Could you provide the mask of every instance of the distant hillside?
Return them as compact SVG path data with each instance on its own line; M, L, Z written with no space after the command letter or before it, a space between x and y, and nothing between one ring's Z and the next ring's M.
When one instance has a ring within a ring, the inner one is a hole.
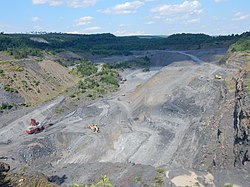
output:
M63 34L59 33L37 34L6 34L0 33L0 108L11 108L7 103L22 104L24 103L32 105L46 101L58 95L70 87L77 86L77 90L72 96L77 97L81 94L92 96L108 92L111 90L116 90L118 86L119 75L110 67L98 68L104 70L95 72L93 77L85 77L81 73L81 69L76 70L78 74L77 76L70 73L70 70L61 65L68 66L75 65L78 61L83 59L82 53L106 56L115 55L127 55L132 54L132 51L139 50L157 50L166 49L177 50L200 49L227 47L239 39L242 38L231 46L240 45L245 42L242 37L250 37L245 33L239 36L238 35L218 36L215 37L203 34L176 34L166 37L156 37L146 38L134 36L118 37L108 33L104 34L83 35ZM150 62L142 59L137 59L134 63L146 63ZM82 76L82 80L80 81L79 75ZM129 64L120 64L124 66ZM83 66L79 64L78 68ZM58 61L59 63L53 62Z
M133 36L117 37L111 34L76 35L70 34L49 33L49 34L32 35L30 34L0 34L0 51L7 51L12 56L16 58L24 58L28 56L42 56L44 51L57 52L65 51L82 52L89 52L93 54L116 55L127 55L132 53L130 52L134 50L165 49L180 49L184 50L217 47L227 47L236 40L238 36L234 35L222 36L216 36L216 37L203 34L175 34L168 37L153 37L149 38Z
M230 46L230 50L233 51L250 51L250 32L246 32L248 33L243 33L240 39L236 42Z

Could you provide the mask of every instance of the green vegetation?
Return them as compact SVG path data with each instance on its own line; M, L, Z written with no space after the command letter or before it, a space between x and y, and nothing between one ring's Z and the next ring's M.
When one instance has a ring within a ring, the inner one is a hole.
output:
M113 76L109 74L105 74L107 75L102 75L100 81L107 84L111 84L117 86L118 88L119 85L117 80L116 77Z
M250 51L250 32L246 33L243 33L240 39L230 46L230 50L233 52L238 51Z
M93 54L112 55L130 55L132 50L168 49L197 49L209 46L217 47L224 46L235 41L240 36L236 35L220 36L214 37L203 34L175 34L168 37L158 37L146 38L134 36L118 37L108 33L104 34L82 35L54 33L48 33L46 34L35 34L37 35L29 34L0 34L0 51L5 51L16 58L25 58L29 56L42 56L44 50L45 51L50 54L54 54L61 51L84 52L89 52ZM30 38L39 38L47 42L40 42Z
M164 174L165 170L161 168L157 168L156 171L156 172L160 174Z
M153 184L152 182L150 185L149 185L144 182L141 176L136 176L134 180L136 183L140 183L142 187L143 186L147 186L160 187L164 186L164 181L163 177L165 173L165 170L161 168L156 168L157 175L154 178Z
M6 186L6 187L10 186L29 187L57 187L59 186L50 182L49 182L46 176L40 173L35 172L31 173L27 173L26 170L26 169L22 171L23 168L21 168L19 172L20 173L14 173L10 172L6 173L0 173L0 186Z
M73 187L113 187L113 186L109 179L106 175L102 176L101 178L97 183L89 185L83 185L85 184L75 182L73 183Z
M118 81L119 77L119 75L117 71L113 69L112 68L111 66L104 64L105 65L100 65L100 69L97 72L98 68L93 63L84 61L79 61L75 68L72 71L72 73L76 74L82 77L82 79L78 82L77 87L77 91L70 95L71 98L75 98L81 94L85 94L88 98L94 99L97 97L102 97L102 95L108 92L116 91L118 89L119 85Z
M40 83L40 81L33 80L35 81L32 82L36 85L34 86L38 86Z
M233 187L233 184L225 184L224 187Z
M145 57L136 59L136 60L131 61L127 61L116 63L109 65L111 68L120 69L122 69L136 67L145 67L146 71L148 69L149 71L149 65L150 67L151 63L150 59L146 56Z
M41 56L41 49L35 46L36 44L37 43L31 40L25 35L21 35L15 34L9 35L1 34L0 37L0 51L6 51L7 53L15 58L19 59L21 58L25 58L29 56Z
M162 178L163 177L158 177L160 176L156 177L155 177L154 181L155 185L153 185L159 187L164 186L164 182Z
M13 106L13 104L6 103L2 103L0 106L0 110L8 110L12 108Z
M250 92L250 72L248 72L248 73L245 80L244 81L245 88L247 92Z
M142 178L137 176L136 178L135 176L135 182L139 183L142 182Z
M12 69L12 71L16 72L20 72L24 71L24 68L19 66L14 66L10 69Z
M194 187L200 187L200 186L199 182L195 182Z
M36 56L38 57L42 55L41 50L29 47L24 47L26 48L11 48L6 51L10 54L8 55L10 55L17 59L26 58L29 56Z
M243 71L244 69L246 71L246 75L244 81L244 86L246 91L249 92L250 92L250 60L248 55L248 59L246 63L243 67ZM246 54L249 55L249 53Z
M18 93L18 90L14 89L16 88L13 88L8 84L4 86L4 90L8 92L14 93Z
M76 68L77 74L83 76L83 77L92 75L93 74L97 72L97 67L90 62L88 61L86 61L82 60L78 62Z
M235 90L235 84L236 84L234 80L232 75L228 75L225 79L225 81L227 88L229 91L230 92L234 92Z
M149 67L145 68L141 71L145 72L149 72L151 70L148 68Z
M47 177L45 175L37 173L33 174L28 174L28 176L25 172L24 174L20 173L16 173L9 172L5 175L0 176L0 184L2 183L3 185L7 187L8 186L33 187L57 187L59 186L48 181Z
M55 111L55 113L60 114L64 113L64 109L62 108L56 108Z

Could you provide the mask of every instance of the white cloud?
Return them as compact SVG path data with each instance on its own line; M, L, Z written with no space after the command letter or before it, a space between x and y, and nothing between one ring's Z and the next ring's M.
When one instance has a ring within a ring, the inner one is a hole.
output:
M47 0L32 0L33 4L43 4L47 3Z
M212 16L211 19L215 21L219 21L219 17L215 16Z
M218 3L225 2L227 0L214 0L214 2Z
M131 25L129 24L120 24L119 27L129 27Z
M247 19L249 16L248 14L245 14L241 12L236 12L238 13L235 13L233 18L231 19L234 21L239 21Z
M80 19L75 20L76 24L76 25L80 26L87 25L91 23L91 20L95 19L94 18L90 16L85 16L83 17L78 18Z
M117 30L119 31L115 31L114 34L114 35L119 36L124 36L126 32L127 31L122 30L122 31Z
M83 8L91 6L94 6L97 2L99 0L66 0L69 6L76 8Z
M151 18L155 20L161 20L166 23L168 24L179 23L186 23L184 24L191 23L196 23L200 21L200 18L197 18L197 15L199 15L203 12L201 3L197 0L193 0L191 1L185 0L185 1L179 4L165 4L151 9L151 13L152 11L154 13Z
M167 4L163 5L152 9L151 12L158 13L161 15L169 15L186 14L198 14L202 13L201 4L200 2L196 0L190 1L185 0L182 4L173 4L175 5Z
M115 30L114 35L119 36L130 36L141 35L145 35L145 32L141 31L133 32L129 32L124 30L120 31L118 31L120 30L116 31Z
M34 30L39 31L44 30L44 28L38 25L37 25L33 27Z
M154 24L156 22L152 21L147 22L148 25Z
M76 31L69 31L65 33L69 34L80 34L80 32Z
M200 18L197 18L193 19L187 20L187 23L196 23L200 22Z
M101 27L95 26L93 27L89 27L84 30L86 31L96 31L101 29Z
M32 22L38 22L42 20L42 19L36 16L34 17L32 17Z
M32 0L33 4L48 4L50 6L59 6L65 4L71 7L76 8L83 8L95 5L96 4L98 0Z
M51 6L58 6L64 3L64 0L32 0L33 4L49 4Z
M136 13L138 8L142 7L145 4L141 1L133 1L131 2L126 2L122 4L119 4L113 7L107 9L103 11L103 13L110 14L127 14Z

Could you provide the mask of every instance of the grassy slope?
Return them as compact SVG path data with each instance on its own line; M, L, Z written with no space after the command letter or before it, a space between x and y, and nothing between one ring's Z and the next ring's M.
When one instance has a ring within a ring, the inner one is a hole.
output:
M230 46L230 48L232 51L236 51L240 52L245 51L250 51L250 36L244 36L241 38L236 42Z
M233 66L238 68L245 72L245 76L244 83L245 91L250 92L250 38L249 33L246 33L242 35L242 36L239 40L234 43L229 47L229 51L227 57L226 63ZM232 84L235 82L230 79L232 78L229 78L226 80L229 87L233 88Z
M0 76L0 81L7 85L11 88L18 91L19 94L25 98L25 102L32 105L37 104L50 99L58 95L64 91L68 88L73 86L77 83L79 79L75 76L69 73L67 69L59 64L49 60L45 61L37 62L30 60L25 60L21 61L15 60L9 61L1 61L1 68L3 71L2 76Z

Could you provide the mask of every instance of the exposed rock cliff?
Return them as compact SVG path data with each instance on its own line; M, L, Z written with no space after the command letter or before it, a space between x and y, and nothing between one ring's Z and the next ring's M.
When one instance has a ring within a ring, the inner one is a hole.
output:
M245 165L247 161L248 163L250 160L250 136L249 138L250 132L250 99L244 84L247 82L245 80L249 72L245 71L247 70L244 70L240 71L239 75L236 80L236 84L235 103L234 118L235 140L234 145L235 161L234 166L241 165Z

